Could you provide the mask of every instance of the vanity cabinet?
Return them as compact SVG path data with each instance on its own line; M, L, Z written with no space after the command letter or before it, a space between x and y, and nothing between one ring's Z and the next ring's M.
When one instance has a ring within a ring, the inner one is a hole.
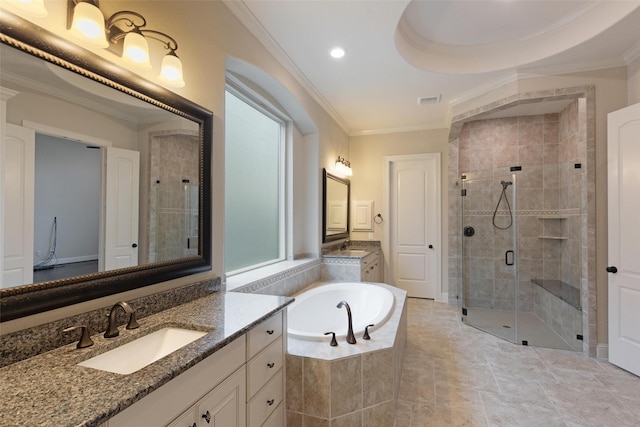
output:
M278 412L284 413L283 407L284 395L284 361L286 345L286 318L280 311L278 314L263 322L248 332L247 341L247 424L251 427L259 427L272 422L271 416ZM285 425L281 422L280 427Z
M189 427L200 426L223 427L244 427L246 424L244 415L245 373L244 369L239 369L221 384L208 393L195 405L167 426L170 427Z
M142 399L104 423L102 427L138 426L147 425L177 427L239 427L284 426L284 360L286 341L286 315L282 310L254 327L246 334L235 340Z
M380 250L373 251L361 260L361 281L366 282L382 282L383 277L382 272L382 262Z

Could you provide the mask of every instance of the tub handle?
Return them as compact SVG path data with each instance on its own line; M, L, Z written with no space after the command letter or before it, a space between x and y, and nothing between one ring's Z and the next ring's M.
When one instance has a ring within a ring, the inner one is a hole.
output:
M330 346L338 346L338 343L336 339L335 332L327 332L323 334L326 335L332 334L332 338L330 344Z
M364 341L365 340L369 340L371 339L368 331L369 327L373 327L374 325L375 324L370 324L366 326L365 329L363 336Z

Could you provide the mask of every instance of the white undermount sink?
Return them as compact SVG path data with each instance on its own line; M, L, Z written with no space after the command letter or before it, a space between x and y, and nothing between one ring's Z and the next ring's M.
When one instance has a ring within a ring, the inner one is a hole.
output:
M359 256L363 254L369 252L365 250L355 249L348 249L341 252L344 253L342 254L349 256Z
M125 375L135 372L207 334L208 332L172 327L165 327L114 349L77 364L81 366Z

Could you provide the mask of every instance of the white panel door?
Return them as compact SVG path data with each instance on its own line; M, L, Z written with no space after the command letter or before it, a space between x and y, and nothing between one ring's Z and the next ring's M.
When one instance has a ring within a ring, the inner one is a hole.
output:
M388 163L389 203L390 223L389 227L391 283L406 290L409 296L424 298L439 298L440 282L440 153L434 154L392 157Z
M134 266L138 265L138 222L139 200L139 152L111 147L106 147L105 209L104 252L105 256L104 265L104 270L110 270Z
M640 211L640 103L611 113L608 116L608 252L609 273L608 292L609 330L609 362L640 376L640 255L640 228L637 221L637 216Z
M3 242L4 248L4 257L1 287L8 287L33 283L34 211L34 176L35 154L35 131L12 124L7 124L4 145L4 163L2 168L4 175L4 205L5 209Z

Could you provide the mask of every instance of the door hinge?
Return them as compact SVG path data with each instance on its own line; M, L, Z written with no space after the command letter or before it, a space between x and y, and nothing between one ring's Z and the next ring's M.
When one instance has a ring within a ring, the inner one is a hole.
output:
M583 340L583 335L581 334L577 334L576 339L579 340Z
M462 313L465 317L466 316L468 311L467 312L467 308L462 308Z

